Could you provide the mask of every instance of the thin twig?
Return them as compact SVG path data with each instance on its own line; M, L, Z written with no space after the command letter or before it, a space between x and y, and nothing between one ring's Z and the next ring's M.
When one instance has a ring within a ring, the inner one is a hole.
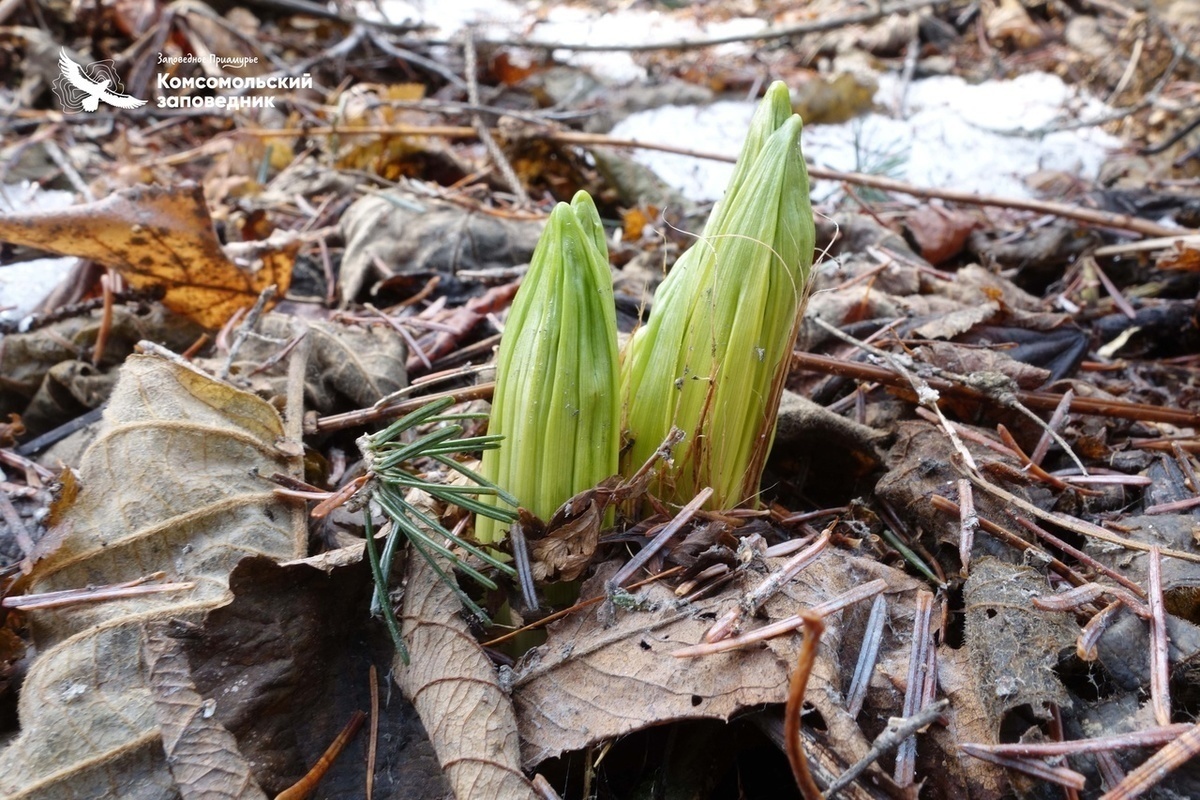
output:
M238 352L255 328L268 302L273 298L277 291L277 287L273 284L262 290L253 306L240 325L236 333L225 362L218 374L219 380L227 380Z
M1005 509L1006 513L1021 526L1053 546L1083 563L1090 568L1108 577L1132 592L1139 597L1144 598L1147 594L1137 583L1127 578L1119 572L1109 567L1085 552L1076 548L1064 540L1054 535L1032 521L1014 513L1009 509Z
M1070 410L1072 400L1074 396L1073 389L1067 389L1063 394L1061 399L1047 423L1048 430L1043 430L1039 441L1030 455L1030 459L1032 463L1040 466L1049 450L1052 439L1050 431L1058 431Z
M1161 727L1171 723L1169 684L1169 667L1167 633L1162 587L1161 564L1161 557L1157 547L1152 547L1149 555L1148 578L1148 595L1150 610L1150 638L1151 642L1150 655L1151 679L1150 683L1151 701L1156 720Z
M801 571L814 561L824 550L831 538L831 530L827 528L813 544L790 559L753 589L746 593L736 606L715 622L704 635L704 640L710 644L731 636L743 614L752 614L764 603Z
M801 717L807 684L814 666L821 636L824 631L824 624L821 616L810 611L800 611L803 618L804 635L797 661L797 665L791 676L785 713L784 737L786 750L795 780L805 800L824 800L821 792L813 779L800 738Z
M680 39L662 42L643 42L620 44L588 43L564 43L524 38L510 39L490 39L486 42L492 46L574 51L579 52L647 52L663 50L677 51L707 48L725 44L764 41L796 37L831 31L850 26L871 23L895 14L905 13L945 4L937 0L909 0L885 5L881 4L869 10L853 14L810 21L776 28L768 27L752 33L690 39Z
M1073 611L1096 600L1105 595L1110 595L1121 602L1141 618L1148 619L1153 615L1151 609L1128 590L1122 587L1114 587L1093 583L1088 583L1056 594L1036 596L1031 600L1034 607L1041 610L1059 612Z
M1050 511L1046 511L1027 501L993 484L976 473L968 475L975 485L1014 507L1020 509L1028 514L1076 533L1130 549L1146 552L1150 550L1151 546L1141 542L1118 536L1099 526L1081 519ZM1160 548L1161 555L1200 564L1200 555L1169 548Z
M1192 230L1172 228L1130 215L1101 211L1063 203L1017 198L1009 198L945 189L923 187L879 176L834 170L811 164L806 168L810 177L864 186L926 199L939 199L965 204L1010 208L1055 216L1097 226L1129 231L1148 236L1174 239L1196 233ZM385 125L381 126L318 126L311 128L287 128L283 129L251 128L238 129L235 134L258 137L376 135L461 138L478 138L474 127L455 126ZM730 155L701 152L685 147L614 138L601 134L591 134L573 131L543 131L537 133L540 138L562 144L595 145L649 150L679 154L702 159L732 163L737 159Z
M975 532L979 526L979 518L975 508L971 483L966 479L959 479L958 484L960 519L960 538L959 543L960 565L960 575L965 578L969 573L970 559L974 541Z
M531 781L532 789L544 800L561 800L561 796L555 791L547 779L539 773L533 777Z
M619 588L641 569L650 559L657 552L691 520L713 493L713 488L705 487L687 504L679 512L672 521L668 524L632 558L605 584L610 591Z
M856 602L878 595L887 589L887 583L882 579L876 579L860 585L829 600L814 606L806 612L801 612L735 637L730 637L714 642L705 642L673 651L672 655L677 658L698 657L741 648L789 633L803 627L805 613L818 614L824 618Z
M349 742L361 727L366 715L361 711L355 711L346 725L329 746L316 763L297 783L277 795L275 800L303 800L312 794L321 780Z
M534 622L482 643L481 647L494 647L516 637L522 633L538 629L578 611L602 602L608 597L603 594L592 598L578 602L570 607L561 610ZM685 570L684 566L676 566L630 585L626 591L632 591L662 579L673 576Z
M949 704L949 700L942 699L910 717L889 719L887 726L876 738L865 756L849 768L828 787L825 797L829 798L856 779L873 763L879 758L913 736L922 729L936 721Z
M908 670L906 678L907 682L903 704L903 714L906 719L920 713L925 683L923 673L927 660L926 652L930 645L930 627L934 597L930 592L920 590L917 594ZM916 736L910 736L901 742L897 753L894 776L897 784L902 788L912 786L915 776Z
M979 516L979 525L982 530L1021 551L1034 555L1041 561L1063 577L1074 586L1081 586L1087 583L1086 579L1066 564L1041 548L990 520ZM936 494L929 497L933 506L950 514L961 515L958 505L948 498Z
M1094 615L1081 630L1076 642L1076 654L1081 661L1089 662L1094 661L1098 658L1098 641L1103 634L1114 621L1118 612L1125 606L1121 601L1114 601Z
M850 717L855 718L861 710L874 670L888 617L888 607L886 595L881 594L876 596L863 635L863 641L850 685L846 697L846 709ZM834 790L831 786L830 793Z
M512 550L520 588L526 608L532 612L537 612L539 608L535 583L533 577L526 538L520 520L512 522L509 531Z
M1084 789L1086 782L1085 776L1066 767L1051 766L1043 761L1000 755L985 751L976 751L969 745L959 745L963 751L976 758L1024 773L1040 780L1075 789Z
M1157 752L1149 759L1129 774L1103 796L1099 800L1132 800L1154 787L1173 771L1200 753L1200 725L1199 723Z
M472 123L479 137L516 199L518 206L525 207L529 205L529 197L516 173L479 113L473 112L471 116ZM463 34L464 70L469 102L477 106L481 104L477 78L476 50L473 30L469 26Z
M1200 427L1200 413L1180 409L1114 400L1099 400L1094 398L1076 397L1072 402L1072 411L1081 414L1170 424L1180 427ZM793 367L865 381L872 381L895 387L906 387L910 384L906 378L885 367L849 361L819 354L794 351L792 355ZM1029 408L1054 410L1063 398L1059 394L1018 389L1012 393ZM995 399L975 388L931 378L928 382L936 390L958 397L982 401Z
M1171 450L1180 468L1187 479L1194 496L1200 496L1200 480L1192 464L1191 459L1182 446L1177 442L1171 442Z
M893 354L861 341L814 315L812 321L835 337L889 363L893 370L905 378L915 392L918 402L936 415L956 451L971 469L977 469L974 459L959 437L957 432L943 414L938 404L941 395L925 380L913 371L917 364L907 356Z
M1081 740L1042 742L1026 742L999 744L985 744L967 743L959 744L960 748L1003 755L1045 758L1131 748L1139 748L1165 745L1192 728L1192 724L1183 723Z
M1063 722L1060 706L1056 703L1048 703L1051 714L1051 718L1048 726L1048 732L1052 740L1062 742L1065 738ZM1063 786L1063 792L1066 800L1080 800L1079 794L1079 790L1074 787L1069 787Z
M145 583L153 577L113 585L9 597L0 600L0 606L25 611L38 610L124 599L135 596L191 590L196 587L196 582L158 583ZM159 580L163 573L158 573Z
M103 303L100 323L93 351L92 362L93 366L100 366L113 324L114 294L114 278L115 274L110 268L100 279Z

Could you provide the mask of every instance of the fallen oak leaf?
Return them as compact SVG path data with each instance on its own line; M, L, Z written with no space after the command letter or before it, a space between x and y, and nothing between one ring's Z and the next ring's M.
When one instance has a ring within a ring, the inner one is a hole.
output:
M164 305L208 328L219 328L235 311L252 305L264 288L274 284L281 295L290 285L294 245L258 255L259 265L256 270L245 269L230 259L217 237L200 185L187 182L176 187L141 186L117 192L103 199L58 210L0 216L0 240L65 255L90 259L118 271L134 288L164 287Z

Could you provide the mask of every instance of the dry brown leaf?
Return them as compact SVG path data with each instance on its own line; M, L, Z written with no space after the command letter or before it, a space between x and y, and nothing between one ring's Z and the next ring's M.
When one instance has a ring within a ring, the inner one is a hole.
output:
M251 777L249 766L239 752L233 735L212 718L211 711L193 685L187 659L178 640L170 638L159 625L155 630L143 630L143 653L146 661L147 679L161 728L163 748L170 771L184 800L265 800L266 796Z
M398 657L393 664L397 683L415 705L450 783L458 798L535 798L539 797L521 771L516 718L509 695L500 687L493 664L474 639L461 615L461 603L420 554L410 552L402 617L402 632L412 657L407 667Z
M923 205L909 213L906 218L906 224L918 246L923 257L930 263L936 266L960 254L967 243L971 232L979 225L977 219L969 214Z
M1035 47L1041 43L1044 37L1041 31L1031 18L1019 0L999 0L999 4L993 5L989 4L985 10L984 23L989 39L994 42L1007 44L1016 49L1026 49Z
M527 653L518 667L513 693L520 726L524 764L528 769L549 758L654 725L686 719L714 718L725 720L742 709L786 700L789 678L798 654L799 635L774 638L764 647L687 659L674 658L671 651L699 643L715 617L736 605L742 593L764 576L749 570L717 597L681 606L670 589L657 583L638 592L636 610L618 610L615 623L606 628L596 614L582 613L550 625L547 643ZM899 571L837 550L828 550L764 607L767 623L792 615L798 606L812 606L873 578L885 578L893 595L893 627L901 632L912 626L912 594L919 584ZM855 663L842 664L844 643L847 657L854 660L870 603L828 617L808 694L824 710L833 707L821 696L840 697ZM605 565L585 585L582 596L594 596L611 575L612 565ZM868 748L860 733L857 742L847 742L847 752L861 754ZM777 567L783 559L768 559L769 567ZM849 736L853 724L838 729Z
M305 409L329 414L346 406L356 408L370 405L407 385L406 361L408 353L404 340L396 330L382 322L366 326L349 325L330 320L308 320L306 335L312 344L305 375ZM263 318L259 331L271 340L252 337L245 342L231 370L231 380L240 385L244 382L264 396L285 394L288 364L287 359L258 374L252 374L285 346L278 343L295 335L294 319L288 315L272 313ZM223 359L212 359L213 366L223 363Z
M586 490L570 500L559 509L547 527L546 536L530 542L534 578L538 581L554 580L573 581L590 565L598 544L603 511L595 496L594 490ZM532 527L526 523L526 532Z
M990 744L996 742L996 733L984 708L977 676L965 647L955 650L944 646L938 649L937 664L939 688L951 702L945 713L947 727L931 726L930 734L946 755L937 764L936 768L921 773L927 776L940 797L969 797L975 800L1000 800L1008 795L1008 782L1005 768L974 758L959 750L957 744L967 742Z
M84 456L80 468L82 487L74 504L63 510L62 543L34 568L31 591L43 592L132 580L162 569L171 581L195 581L195 589L29 613L31 627L40 655L29 670L20 699L21 734L0 754L0 795L9 798L88 798L102 785L111 797L175 798L179 792L165 762L154 698L142 668L142 625L163 619L195 620L229 601L228 573L246 555L260 554L280 560L299 556L306 538L303 509L280 500L253 473L291 472L296 464L277 447L285 431L277 412L264 401L183 366L149 355L128 359L105 414L104 430Z
M61 254L87 258L116 270L135 288L165 287L164 305L208 328L219 328L236 310L251 306L265 287L275 284L280 295L290 286L293 253L279 251L267 254L256 272L241 268L227 257L216 235L201 187L193 183L170 187L148 186L120 191L101 200L59 210L0 216L0 240Z
M30 433L38 434L83 412L79 407L81 395L95 395L70 381L65 385L60 381L73 364L80 381L86 377L82 359L90 359L101 325L101 315L98 310L91 315L69 318L26 333L7 334L0 341L0 410L21 412L23 421ZM200 327L155 305L142 310L124 306L114 306L104 358L98 366L90 367L92 374L118 366L141 339L149 339L179 352L192 344L203 331ZM52 380L48 380L49 373L57 366L60 370ZM108 399L106 391L99 400Z
M369 608L374 585L360 548L346 566L319 568L309 559L282 565L261 557L242 559L229 578L233 601L209 613L199 629L191 629L183 643L197 693L213 700L212 717L238 738L240 754L252 764L254 777L269 796L296 783L319 758L353 712L371 709L368 663L376 663L381 681L390 681L390 644L373 648L387 637L372 620ZM449 790L413 707L383 686L381 712L377 721L379 742L375 778L375 800L444 800ZM320 796L326 800L361 800L368 737L358 734L321 781Z
M365 196L351 204L338 223L347 245L337 280L342 302L344 306L361 299L376 281L395 275L442 275L441 289L451 293L454 289L453 276L460 270L508 269L529 261L543 226L540 222L505 219L475 212L449 202L400 190L390 190Z
M1054 670L1061 652L1073 649L1078 628L1068 615L1047 613L1034 608L1032 598L1047 593L1046 579L1032 568L1006 563L996 558L988 557L972 562L971 573L964 586L967 651L973 678L993 736L999 737L1002 718L1009 709L1027 705L1035 716L1045 717L1050 703L1067 709L1072 703Z
M1166 250L1156 258L1156 266L1160 269L1186 271L1200 271L1200 242L1180 242L1175 243L1172 248Z

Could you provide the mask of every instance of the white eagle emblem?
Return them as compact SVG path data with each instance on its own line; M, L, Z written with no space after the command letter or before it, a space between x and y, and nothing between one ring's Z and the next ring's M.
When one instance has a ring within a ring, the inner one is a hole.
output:
M53 89L67 111L82 110L95 113L101 101L118 108L135 109L145 105L147 101L122 93L123 88L110 61L96 62L85 68L71 59L64 49L60 49L59 65L62 76L54 82Z

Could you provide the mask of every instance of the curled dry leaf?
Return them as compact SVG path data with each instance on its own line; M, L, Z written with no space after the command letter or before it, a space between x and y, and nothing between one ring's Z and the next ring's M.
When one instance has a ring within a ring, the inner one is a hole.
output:
M555 580L574 581L590 565L598 544L605 510L617 481L610 479L601 484L601 491L588 489L572 497L557 510L549 523L544 525L521 509L522 519L530 545L534 578L539 581ZM532 534L533 531L545 531L542 535Z
M421 555L410 551L402 618L402 632L412 657L406 667L398 656L393 665L398 684L416 708L457 798L535 798L539 797L521 771L516 718L510 698L500 686L492 663L476 642L461 615L461 602Z
M305 410L332 413L347 403L352 407L368 406L407 385L407 348L401 334L383 323L360 326L319 319L306 321L306 335L312 344L305 374ZM266 370L255 373L284 346L278 343L296 335L292 316L272 313L263 318L259 330L267 339L251 337L244 343L230 372L235 383L248 381L251 388L267 396L286 394L287 359ZM214 364L223 363L223 359L213 359Z
M744 572L717 597L681 606L670 588L656 583L638 592L636 610L618 611L615 623L608 627L594 614L578 614L551 625L547 643L527 653L518 667L513 693L519 721L524 764L529 769L549 758L651 726L678 720L712 718L726 720L743 709L787 700L789 674L795 666L800 640L798 634L771 639L766 646L693 658L673 658L672 651L701 642L714 617L736 606L744 592L765 576L752 570ZM836 550L828 550L763 607L768 623L793 615L797 606L811 607L873 578L885 578L892 594L894 636L889 637L884 647L908 649L905 637L913 616L912 595L918 583L898 570ZM833 710L852 673L870 603L829 615L807 696L824 712ZM838 730L856 740L843 743L852 760L865 753L869 745L853 725L843 725ZM594 596L613 572L605 564L584 587L582 597ZM767 567L777 568L784 559L767 559ZM888 713L899 714L898 704Z
M115 375L104 391L100 391L101 373L119 365L139 341L148 339L181 353L203 332L200 327L155 305L141 310L122 305L114 306L104 356L98 366L89 363L102 322L102 314L97 310L90 315L71 317L25 333L5 334L0 349L0 410L20 412L27 430L35 435L59 424L89 408L84 401L96 400L96 404L107 399Z
M118 271L134 288L164 287L164 305L208 328L219 328L236 310L251 306L265 287L275 284L280 295L290 286L293 253L282 250L266 254L256 272L241 268L226 255L215 233L201 187L192 183L173 187L139 187L114 193L102 200L57 210L0 216L0 240L61 254L90 259Z
M348 304L357 299L377 281L397 275L442 275L442 290L451 292L456 283L453 277L460 270L508 269L529 261L543 226L541 222L504 219L484 214L441 200L398 190L368 194L352 204L341 218L340 227L346 242L346 250L339 273L339 287L343 303Z
M146 662L148 683L161 727L163 748L170 771L184 800L225 800L265 800L266 796L251 777L249 766L239 752L233 735L206 711L205 702L193 685L186 656L180 643L160 626L151 631L144 630L143 654Z
M259 554L281 560L299 556L305 535L303 510L281 501L253 473L290 472L296 464L276 447L285 431L277 412L264 401L185 367L149 355L129 358L105 414L104 430L84 455L80 468L82 487L74 504L62 510L61 543L33 569L31 591L44 592L131 580L162 569L172 582L195 581L195 589L30 613L30 626L40 655L29 670L20 699L21 734L0 754L0 797L66 798L92 796L95 786L104 786L113 797L174 798L179 791L165 761L154 696L142 667L143 625L167 619L194 621L230 600L229 573L244 556Z

